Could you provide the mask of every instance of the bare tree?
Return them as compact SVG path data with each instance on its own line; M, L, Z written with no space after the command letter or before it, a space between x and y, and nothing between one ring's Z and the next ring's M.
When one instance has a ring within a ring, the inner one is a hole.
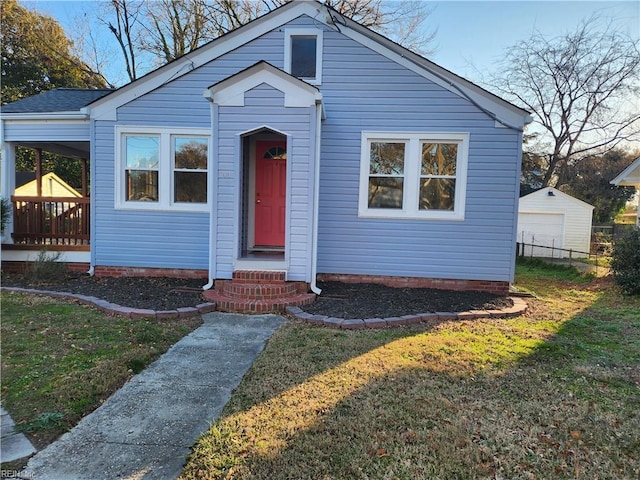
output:
M90 68L104 79L107 86L113 89L118 82L117 80L107 78L106 72L110 59L113 58L114 50L112 45L107 45L99 39L100 33L99 29L92 28L90 13L85 10L75 16L69 36L73 41L72 51L74 55L83 60Z
M110 5L116 18L112 20L103 20L115 37L123 54L127 75L131 81L135 80L138 76L137 67L137 55L136 46L139 39L137 32L140 29L142 2L135 0L110 0Z
M201 45L245 24L258 17L290 1L286 0L145 0L144 27L145 35L141 37L140 48L153 54L161 62L171 61L187 53ZM381 33L419 53L427 53L429 45L435 36L435 32L421 28L430 11L424 2L414 1L355 0L326 0L325 3L339 13ZM131 0L112 0L119 19L123 19L122 26L118 23L118 29L109 25L123 47L127 44L129 57L133 58L130 42L122 42L123 38L131 41L131 37L116 32L127 32L125 20L130 17L125 8L131 4Z
M432 11L426 2L404 0L400 1L378 0L326 0L325 4L351 19L388 37L398 43L418 53L425 55L433 52L431 44L436 35L436 30L424 28L424 23Z
M616 31L611 24L602 30L598 30L598 18L592 18L583 22L576 31L557 38L547 39L539 33L507 50L498 74L489 83L502 94L532 111L535 123L543 131L539 138L544 141L537 146L543 150L546 161L541 177L543 185L553 185L561 168L573 165L592 154L614 148L622 142L637 139L640 131L640 107L638 103L640 71L640 55L638 41Z
M169 62L193 50L205 42L213 38L211 34L211 26L206 14L204 1L198 0L148 0L144 3L147 22L145 26L146 34L141 39L141 48L156 56L160 62Z

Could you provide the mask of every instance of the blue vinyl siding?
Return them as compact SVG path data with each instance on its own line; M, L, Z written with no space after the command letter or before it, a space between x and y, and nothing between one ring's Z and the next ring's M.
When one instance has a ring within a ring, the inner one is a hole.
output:
M95 253L95 264L99 266L113 266L200 269L207 269L208 261L208 213L202 213L131 211L115 210L115 129L114 122L96 122L95 131L95 174L93 174L92 194L95 204L95 230L92 240Z
M322 123L318 247L318 273L371 274L506 281L512 280L521 133L505 128L496 128L494 120L466 100L328 27L323 32L322 94L326 118ZM362 131L455 132L470 134L465 217L463 221L358 218L358 207L361 135ZM288 134L292 140L290 175L289 279L299 279L309 267L309 256L313 166L307 160L313 157L314 114L311 109L282 108L282 99L272 89L262 86L247 94L245 107L220 107L217 139L219 167L216 185L217 237L210 248L215 248L218 278L230 277L238 241L239 133L266 125ZM96 129L97 182L93 189L97 197L96 260L98 265L131 265L183 268L206 268L208 263L208 214L114 211L114 123L98 122ZM210 103L202 96L205 89L263 59L282 70L284 58L284 27L256 39L117 109L119 125L137 125L212 128ZM304 16L291 25L319 28L320 24Z
M471 103L334 31L325 31L322 93L328 117L322 126L319 221L318 267L319 273L340 273L506 281L512 280L514 207L517 197L520 135L512 130L495 127L495 122ZM470 133L465 216L464 221L358 218L358 195L360 164L360 136L362 131L451 132Z
M61 122L53 121L45 123L34 123L19 121L9 121L4 121L4 141L9 142L16 142L23 141L27 142L40 141L90 141L90 125L88 121L84 122Z

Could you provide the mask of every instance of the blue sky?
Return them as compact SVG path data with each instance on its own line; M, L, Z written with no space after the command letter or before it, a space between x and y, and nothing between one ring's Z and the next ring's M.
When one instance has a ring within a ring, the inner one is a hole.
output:
M436 50L430 59L450 70L473 81L480 81L480 74L495 70L497 61L506 48L529 37L536 30L548 37L554 37L574 29L582 20L594 14L614 22L615 27L636 38L640 37L640 1L584 1L580 0L564 1L450 1L426 2L433 10L427 21L429 29L438 29L434 44ZM86 20L96 13L99 7L98 2L87 0L20 0L24 5L52 16L58 20L66 30L73 32L75 20L87 12ZM125 81L124 75L113 70L108 77L120 85ZM110 68L123 64L116 50L112 50ZM94 31L101 30L101 38L111 40L105 26L94 26Z

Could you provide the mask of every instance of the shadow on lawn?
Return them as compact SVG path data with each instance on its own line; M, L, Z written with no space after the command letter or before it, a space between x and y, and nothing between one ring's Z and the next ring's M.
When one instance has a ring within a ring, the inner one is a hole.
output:
M545 303L535 301L530 315L514 319L449 322L396 330L348 332L292 325L278 332L233 396L222 417L199 442L183 474L185 478L495 478L635 478L639 473L640 411L640 301L586 289L565 292L569 320L564 321Z

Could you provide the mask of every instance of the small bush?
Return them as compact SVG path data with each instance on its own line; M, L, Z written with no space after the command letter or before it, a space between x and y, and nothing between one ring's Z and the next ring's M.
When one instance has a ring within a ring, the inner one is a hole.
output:
M616 241L613 248L611 266L613 277L616 282L623 290L626 294L640 295L640 227L635 227Z
M49 254L47 250L43 249L39 253L37 258L27 266L26 275L30 283L36 284L43 283L48 283L62 280L66 275L67 265L63 262L59 262L63 252L58 252Z
M43 412L34 419L18 427L18 430L22 432L35 432L40 430L64 428L64 414L61 412Z

